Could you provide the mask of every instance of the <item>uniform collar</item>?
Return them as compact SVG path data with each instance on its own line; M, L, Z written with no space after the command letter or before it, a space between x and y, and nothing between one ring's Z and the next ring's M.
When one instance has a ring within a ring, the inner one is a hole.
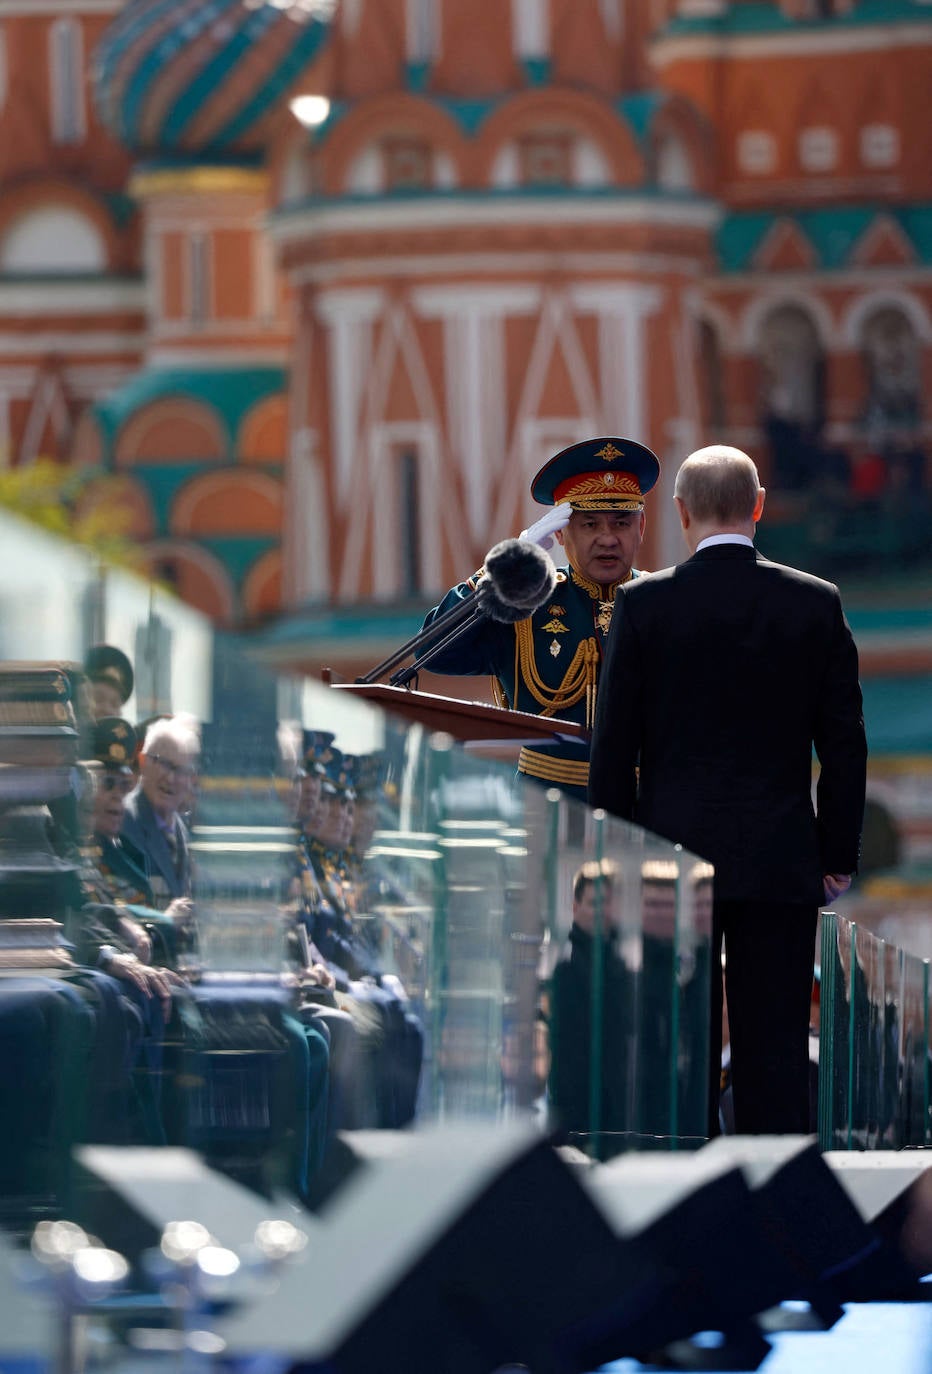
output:
M571 566L568 570L572 581L579 587L587 592L591 598L603 601L613 601L617 589L635 576L632 569L624 579L607 584L600 584L588 579Z

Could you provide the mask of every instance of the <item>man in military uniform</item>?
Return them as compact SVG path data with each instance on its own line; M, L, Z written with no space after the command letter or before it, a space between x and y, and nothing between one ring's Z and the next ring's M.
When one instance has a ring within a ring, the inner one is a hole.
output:
M350 858L356 799L349 766L328 732L309 732L306 737L305 766L319 764L323 769L320 805L302 825L298 846L298 866L309 934L334 974L340 1005L350 1012L359 1031L375 1094L375 1124L387 1127L402 1127L414 1117L424 1040L420 1025L408 1010L402 987L383 974L375 951L361 934L357 920L358 872Z
M137 744L132 726L119 717L98 720L94 734L94 758L89 761L93 788L91 834L82 848L81 882L86 904L79 919L78 946L81 961L98 967L144 994L159 999L166 1017L170 1013L172 979L165 969L152 966L152 942L149 934L130 907L153 907L153 899L143 856L121 834L125 799L135 782L130 764Z
M644 498L660 477L659 461L648 448L629 439L601 437L570 445L545 464L532 481L531 494L537 503L555 508L521 535L547 548L553 536L566 552L567 566L558 569L556 591L529 617L510 625L482 618L428 663L432 672L455 675L491 674L496 702L504 707L548 717L559 717L591 728L594 720L599 673L617 587L640 575L633 565L645 530ZM522 748L518 771L585 801L588 776L588 742L569 738ZM474 592L482 570L450 591L425 620L425 628Z
M85 672L91 686L94 719L119 716L124 706L132 694L134 685L134 675L132 665L127 655L115 646L104 644L90 646L85 661Z

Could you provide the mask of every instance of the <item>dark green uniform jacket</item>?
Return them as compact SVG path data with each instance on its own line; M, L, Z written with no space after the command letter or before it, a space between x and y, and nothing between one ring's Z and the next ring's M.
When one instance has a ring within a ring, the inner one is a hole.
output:
M497 701L510 709L569 720L591 729L605 639L609 627L617 583L602 585L589 581L571 568L560 568L554 593L531 617L513 625L482 619L464 633L452 646L430 662L430 670L444 675L491 675ZM585 801L588 778L589 741L569 738L539 743L521 750L518 771ZM425 619L425 627L474 591L478 574L453 588Z

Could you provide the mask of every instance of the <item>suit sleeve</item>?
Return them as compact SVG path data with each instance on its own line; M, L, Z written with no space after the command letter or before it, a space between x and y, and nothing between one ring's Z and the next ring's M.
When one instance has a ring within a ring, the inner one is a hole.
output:
M814 735L814 743L821 767L817 788L817 821L823 873L855 873L858 866L865 799L867 749L856 647L836 589L832 614L830 653L821 689Z
M634 820L637 785L636 768L640 746L643 690L640 647L624 589L618 589L599 682L594 729L591 743L588 800L591 807L602 808L623 819Z

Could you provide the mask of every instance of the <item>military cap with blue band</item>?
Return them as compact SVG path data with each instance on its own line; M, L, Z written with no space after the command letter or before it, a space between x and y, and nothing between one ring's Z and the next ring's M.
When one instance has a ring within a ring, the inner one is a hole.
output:
M96 722L93 733L93 760L109 769L130 772L136 752L137 742L136 732L131 725L120 717L105 717Z
M134 675L132 665L126 654L116 647L108 644L98 644L90 647L87 653L84 666L85 672L90 681L105 681L114 686L119 693L124 704L133 693Z
M570 445L547 462L533 478L530 495L541 505L569 504L574 510L590 510L641 511L644 506L644 497L655 485L660 475L660 464L655 454L645 446L635 441L615 436L590 439Z
M322 778L326 775L327 769L333 757L333 747L334 733L328 731L313 729L304 729L302 736L302 754L297 772L302 773L315 774Z

